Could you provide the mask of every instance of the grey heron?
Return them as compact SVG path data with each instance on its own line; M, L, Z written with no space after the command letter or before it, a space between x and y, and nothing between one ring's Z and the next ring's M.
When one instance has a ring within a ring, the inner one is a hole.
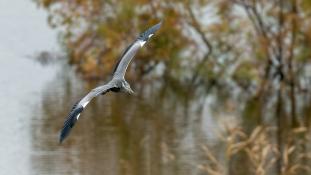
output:
M161 26L162 21L146 30L145 32L141 33L135 41L127 47L117 63L114 69L112 79L107 83L101 86L97 87L93 89L85 96L73 106L67 118L64 123L64 125L60 133L59 143L62 143L64 139L68 136L71 130L79 118L80 115L89 102L95 97L99 95L103 95L110 91L115 92L125 92L133 95L133 90L131 89L130 84L126 81L124 77L128 66L130 62L139 49L148 41Z

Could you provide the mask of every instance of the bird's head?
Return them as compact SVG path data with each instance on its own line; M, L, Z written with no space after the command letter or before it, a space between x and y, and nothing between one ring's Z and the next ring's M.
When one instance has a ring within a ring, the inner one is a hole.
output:
M131 94L134 94L134 92L131 88L129 83L127 81L123 81L122 84L122 88L123 86L122 90L123 88L124 92Z

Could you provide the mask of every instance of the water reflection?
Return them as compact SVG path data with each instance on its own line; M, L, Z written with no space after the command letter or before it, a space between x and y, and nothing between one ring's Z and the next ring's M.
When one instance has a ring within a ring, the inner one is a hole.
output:
M281 152L277 153L272 151L271 156L277 158L279 154L286 154L291 146L295 147L294 153L287 158L303 165L309 165L309 159L305 158L309 153L308 141L310 134L307 128L297 131L292 130L286 117L286 110L282 104L272 96L265 101L259 98L245 98L246 103L240 103L224 89L215 88L210 94L201 95L191 92L185 94L183 90L175 91L178 86L169 82L153 81L143 84L136 85L135 89L138 96L131 96L124 94L109 93L93 101L83 113L78 123L69 137L61 146L58 142L58 134L72 104L99 83L93 83L89 84L79 79L68 65L64 64L55 79L47 83L43 91L42 102L34 106L35 115L31 121L31 148L33 152L31 158L31 164L34 174L150 174L201 174L205 172L200 168L202 164L213 162L204 152L203 145L208 145L211 154L219 161L223 168L220 172L232 174L252 174L254 166L248 155L238 151L239 154L231 154L228 150L236 148L235 141L238 145L242 145L247 136L256 138L254 128L261 126L276 126L268 131L263 131L264 135L258 135L258 140L249 141L245 149L255 150L274 149ZM274 174L280 174L285 160L281 159L265 171ZM275 112L275 105L280 105L281 114L285 116L280 121ZM262 111L262 103L270 103L274 106ZM310 108L305 106L300 114L307 116ZM239 169L242 161L248 168ZM261 155L261 152L255 152L253 156ZM238 132L238 125L243 131ZM228 132L226 136L221 134Z
M238 168L241 162L248 162L249 158L242 154L234 155L229 159L226 150L228 146L224 138L220 136L227 128L241 126L246 134L252 135L254 128L259 125L266 125L270 122L275 123L280 129L266 135L268 139L267 144L278 143L279 149L284 150L291 144L296 142L289 125L286 124L286 120L275 120L275 105L279 104L275 97L267 98L271 101L264 101L260 98L248 98L242 94L231 95L225 88L215 88L208 94L186 93L182 90L175 91L181 87L168 81L143 84L135 86L137 96L131 96L124 94L109 93L93 101L84 112L78 123L69 137L62 145L58 145L58 133L72 104L99 83L88 84L78 78L69 66L64 65L56 78L46 85L43 93L41 105L34 108L37 114L31 122L32 147L33 151L32 158L32 169L39 174L155 174L169 175L174 174L200 174L204 173L198 166L210 161L201 149L202 145L209 145L213 155L224 164L229 174L248 174L253 172L251 163L244 169ZM307 116L310 108L306 107L302 115ZM303 142L304 151L307 156L307 142ZM266 108L265 102L271 103L274 107ZM285 116L286 112L284 106L280 109ZM270 172L278 173L277 167ZM299 150L298 157L303 151ZM304 136L309 136L308 132Z
M86 85L76 77L69 67L65 66L54 80L47 84L43 94L42 105L33 110L40 110L39 115L32 120L32 146L35 151L32 157L33 169L40 174L154 174L195 174L195 163L200 160L200 154L196 149L198 145L203 143L211 135L206 133L200 119L191 116L198 116L202 111L202 103L182 100L168 88L157 89L157 84L143 87L136 87L137 94L144 94L136 96L129 96L125 94L116 94L110 93L93 101L83 113L82 117L68 139L63 145L58 145L58 134L61 127L71 105L91 88Z

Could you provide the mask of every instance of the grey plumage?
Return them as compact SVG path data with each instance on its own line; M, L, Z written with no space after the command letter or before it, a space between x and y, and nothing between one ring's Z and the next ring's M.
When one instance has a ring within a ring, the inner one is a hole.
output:
M123 54L117 64L114 70L113 75L114 77L123 78L124 78L126 70L131 60L138 50L138 49L142 47L148 39L152 37L152 36L160 27L162 23L163 22L161 22L157 24L148 29L144 32L140 34L138 38L129 46L128 47Z
M126 70L131 60L138 50L138 49L142 47L143 42L146 42L141 40L136 40L134 43L129 46L128 50L120 60L117 65L113 74L113 77L124 78Z
M144 32L125 50L117 64L113 72L113 76L111 80L106 84L98 87L92 90L84 97L74 105L66 120L60 134L59 142L62 143L64 139L68 136L71 130L77 121L80 115L89 102L95 97L99 95L103 95L110 91L117 92L121 91L122 92L126 92L132 94L133 92L128 82L124 78L127 68L130 62L137 52L148 40L161 26L161 22L148 29Z

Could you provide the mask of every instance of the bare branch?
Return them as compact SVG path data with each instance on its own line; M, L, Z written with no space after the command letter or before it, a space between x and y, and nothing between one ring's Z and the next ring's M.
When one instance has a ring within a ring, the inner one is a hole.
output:
M210 42L206 36L199 22L196 18L194 13L189 2L190 1L188 1L185 6L186 9L190 17L190 22L192 26L195 30L200 36L202 40L206 46L208 50L207 52L201 61L198 63L192 78L191 81L191 85L194 85L195 82L199 74L199 73L204 66L206 61L207 61L210 56L212 52L212 46Z

